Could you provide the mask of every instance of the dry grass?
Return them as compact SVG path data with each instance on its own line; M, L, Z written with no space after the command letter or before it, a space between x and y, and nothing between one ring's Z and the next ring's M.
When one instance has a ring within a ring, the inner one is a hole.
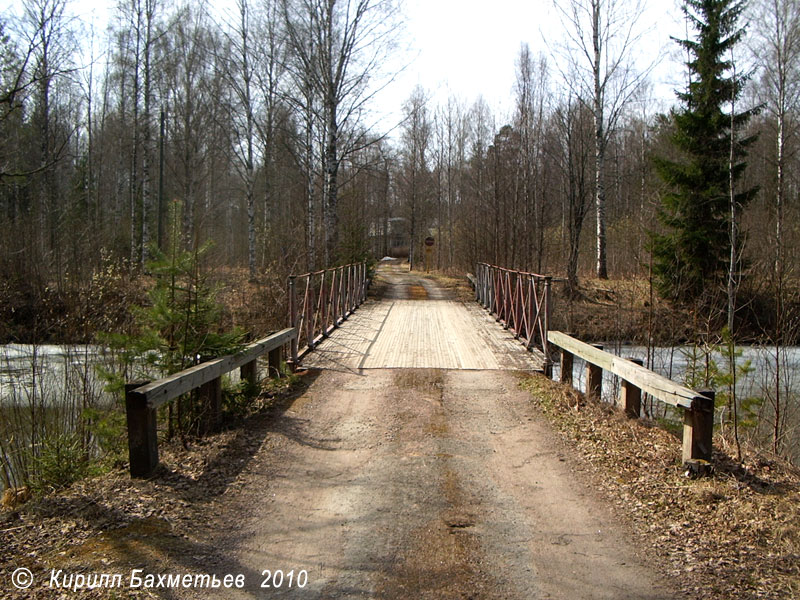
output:
M214 281L218 288L217 301L224 307L223 322L219 325L224 329L236 326L249 333L252 338L256 339L284 326L288 320L288 296L286 278L277 272L269 272L260 275L256 281L249 280L247 269L218 269L214 275Z
M435 281L440 287L453 293L455 298L461 301L475 301L475 294L465 274L460 276L433 271L424 274L424 278Z
M576 296L569 296L565 282L558 282L553 286L552 329L571 332L582 339L601 340L620 340L632 342L645 342L649 336L657 343L667 344L687 339L690 335L691 318L684 312L660 299L656 293L651 291L648 280L639 279L601 280L593 279L582 279L580 290Z
M787 465L752 457L740 466L723 454L716 453L714 475L696 481L685 476L680 465L680 439L648 422L629 420L608 405L588 401L572 389L538 376L523 378L522 385L531 392L537 405L589 465L600 486L623 514L634 521L653 554L664 560L669 573L691 597L718 599L772 598L779 599L800 597L800 475Z

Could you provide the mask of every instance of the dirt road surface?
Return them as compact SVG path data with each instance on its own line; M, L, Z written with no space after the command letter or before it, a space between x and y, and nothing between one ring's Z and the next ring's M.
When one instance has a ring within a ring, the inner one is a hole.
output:
M279 416L260 449L231 490L215 502L220 521L209 525L209 540L219 549L216 563L205 565L209 574L244 573L247 587L228 593L233 598L540 599L662 599L678 597L636 552L631 536L609 508L595 497L584 476L553 433L542 423L513 370L400 369L320 370L308 390ZM282 571L283 581L268 580L265 571ZM307 574L304 588L297 585L301 570Z

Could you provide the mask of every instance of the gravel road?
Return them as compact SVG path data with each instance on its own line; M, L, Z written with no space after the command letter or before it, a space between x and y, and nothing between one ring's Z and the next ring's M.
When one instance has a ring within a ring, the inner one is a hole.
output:
M230 593L231 597L327 599L364 598L405 599L662 599L678 597L636 552L630 532L592 490L589 479L538 415L514 371L419 368L391 369L313 370L314 383L275 420L260 449L229 491L214 503L218 517L207 525L208 540L219 550L214 563L202 566L210 573L244 573L247 587ZM433 281L405 274L391 265L384 275L384 298L420 297L440 300L449 298Z
M231 597L288 598L470 598L659 599L676 597L643 562L610 509L597 500L554 434L542 424L513 372L402 369L365 371L361 375L331 371L321 372L308 391L278 418L267 440L231 493L218 506L224 524L209 532L220 550L221 563L208 567L214 573L245 573L248 586ZM267 569L284 573L281 587L262 588ZM307 585L298 588L296 579L301 569L307 573ZM293 571L294 583L289 588L287 575Z

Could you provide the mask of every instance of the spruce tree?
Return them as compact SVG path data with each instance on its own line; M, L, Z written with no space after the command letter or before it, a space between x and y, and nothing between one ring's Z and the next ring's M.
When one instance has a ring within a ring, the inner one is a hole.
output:
M686 51L689 82L685 91L677 93L681 105L671 111L672 129L670 139L675 151L672 157L655 157L656 170L667 186L667 191L662 197L658 217L665 231L651 234L651 246L655 283L661 295L683 303L701 297L705 289L723 285L731 245L729 236L731 196L731 182L734 187L733 199L740 208L754 196L756 189L736 190L736 183L745 169L746 148L755 138L737 136L757 109L730 113L742 91L746 77L732 75L732 51L745 32L737 23L744 9L744 2L731 0L684 0L683 11L696 33L695 39L676 40Z

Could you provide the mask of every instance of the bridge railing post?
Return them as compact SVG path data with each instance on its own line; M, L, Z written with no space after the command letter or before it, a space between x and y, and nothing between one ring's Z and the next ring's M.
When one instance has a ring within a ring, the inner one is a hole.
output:
M588 361L586 363L586 384L585 395L589 398L594 398L598 400L602 399L602 376L603 372L601 367ZM603 346L599 344L592 344L593 347L602 350Z
M240 367L240 379L247 382L251 385L254 385L258 383L257 371L258 371L257 361L255 358L253 361L246 363Z
M293 365L296 365L298 360L299 344L298 312L297 307L296 276L290 275L288 283L289 317L289 327L296 328L298 329L298 335L291 343L290 357Z
M486 265L482 264L480 265L481 271L481 298L480 302L484 309L488 308L487 299L488 301L488 287L487 270Z
M347 313L353 313L353 308L356 304L356 270L354 266L350 264L350 300L347 306Z
M551 299L552 277L549 276L545 277L542 322L542 350L547 360L550 359L548 344L548 337L551 315Z
M217 431L220 426L222 418L222 381L220 376L198 387L198 398L203 411L200 426L201 433L209 433Z
M305 299L306 304L305 309L304 322L305 320L307 343L308 347L313 349L315 345L314 342L315 335L314 334L314 310L316 302L315 295L313 278L310 274L308 282L307 295Z
M560 359L560 382L564 384L572 385L573 381L573 373L574 355L567 350L561 348Z
M268 373L269 377L277 379L280 378L281 372L281 368L282 348L280 347L269 351L268 356Z
M489 309L489 313L493 315L496 311L497 295L497 274L495 268L490 265L489 270L490 286Z
M624 411L626 415L630 418L636 419L640 417L641 411L641 388L628 381L623 379L620 391L619 405ZM643 366L643 360L638 358L629 358L628 360L640 366Z
M694 398L691 409L684 409L684 421L682 455L683 463L700 460L710 462L712 458L712 447L714 416L715 390L703 390L700 397Z
M339 269L338 267L333 270L333 276L331 290L332 318L332 329L338 328L339 324Z
M341 303L342 309L341 307L342 319L343 321L347 319L349 314L350 284L350 269L349 265L344 265L342 269L342 275L341 273L342 280Z
M150 408L145 397L136 394L134 390L150 382L146 381L125 384L125 391L126 414L128 434L129 460L129 467L131 476L137 478L148 477L159 463L157 435L157 413L155 408Z
M329 294L326 287L326 277L328 274L328 270L324 270L321 275L320 284L319 316L320 320L320 333L323 339L328 336L329 306Z
M481 272L481 267L480 263L476 263L475 273L476 277L475 294L475 301L482 305L481 294L482 281Z
M490 287L488 265L482 263L481 268L482 275L481 292L481 303L484 309L489 309L489 285Z
M345 266L340 267L338 293L339 317L342 322L347 318L347 303L346 299L347 293L347 267Z
M360 294L359 305L365 302L367 297L367 267L365 262L362 262L361 265Z
M514 280L512 302L513 306L511 314L513 319L513 324L511 328L514 333L515 339L519 339L521 334L521 328L523 305L523 300L521 295L523 282L523 274L519 271L514 272Z

